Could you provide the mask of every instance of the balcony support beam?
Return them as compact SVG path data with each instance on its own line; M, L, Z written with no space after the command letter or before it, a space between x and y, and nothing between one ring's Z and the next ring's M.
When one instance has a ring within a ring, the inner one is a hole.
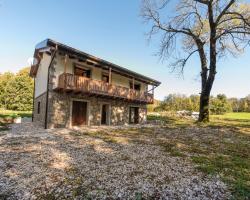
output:
M113 83L112 82L112 69L113 68L109 67L109 84Z
M64 64L64 73L68 72L67 71L67 67L68 59L68 54L65 55Z

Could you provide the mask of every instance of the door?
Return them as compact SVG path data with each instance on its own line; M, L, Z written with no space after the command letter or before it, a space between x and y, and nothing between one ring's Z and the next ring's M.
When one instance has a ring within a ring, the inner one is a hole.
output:
M101 110L101 125L108 125L108 105L107 104L103 104Z
M134 124L138 124L139 122L139 108L137 107L130 107L129 114L129 123Z
M87 102L79 101L73 101L72 108L72 126L76 126L87 125Z

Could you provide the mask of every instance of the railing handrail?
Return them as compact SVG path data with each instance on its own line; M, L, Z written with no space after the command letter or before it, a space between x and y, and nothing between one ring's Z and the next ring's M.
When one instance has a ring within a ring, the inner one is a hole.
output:
M64 73L60 75L59 76L59 81L58 83L60 88L69 89L78 89L90 92L95 92L106 93L111 96L115 96L132 99L133 100L137 100L141 101L152 102L153 100L153 94L151 94L145 91L139 91L135 90L122 86L116 85L99 80L89 78L81 76L68 73Z

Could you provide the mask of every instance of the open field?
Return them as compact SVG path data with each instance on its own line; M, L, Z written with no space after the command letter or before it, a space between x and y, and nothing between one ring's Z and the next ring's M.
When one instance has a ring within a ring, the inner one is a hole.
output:
M0 109L0 131L3 131L8 130L8 124L13 122L13 119L17 117L32 117L32 112L30 111L18 111L4 110Z
M211 116L214 118L227 119L233 119L238 120L236 119L241 120L250 120L250 113L242 112L234 112L232 113L227 113L223 115L215 115Z
M183 130L190 129L198 129L201 135L199 140L192 144L192 141L185 141L184 137L181 140L177 139L177 142L189 146L191 150L197 151L196 155L191 156L192 161L197 164L198 169L208 174L218 174L230 187L235 199L250 199L250 113L229 113L224 115L212 115L209 123L205 124L197 123L193 120L189 119L180 119L173 116L156 116L152 115L148 118L152 120L158 119L156 120L164 121L166 126L175 129L182 126ZM210 134L209 139L201 139L204 131ZM184 153L181 151L177 151L177 154ZM175 150L180 148L173 147ZM217 140L213 139L217 138Z
M5 110L1 110L0 108L0 117L12 117L14 118L18 116L25 117L31 117L32 115L32 111L19 111Z
M122 199L153 199L157 198L170 199L250 199L250 125L249 121L219 119L212 117L212 122L206 125L198 124L191 120L174 118L165 116L160 119L166 123L154 126L139 126L123 128L97 127L74 130L64 129L46 130L33 127L33 123L26 123L19 125L13 125L12 131L5 131L0 133L0 161L0 173L4 175L0 179L0 197L7 197L11 198L23 196L27 199L34 197L41 199L77 199L86 198L95 199L99 198ZM152 119L159 118L159 116L148 116Z

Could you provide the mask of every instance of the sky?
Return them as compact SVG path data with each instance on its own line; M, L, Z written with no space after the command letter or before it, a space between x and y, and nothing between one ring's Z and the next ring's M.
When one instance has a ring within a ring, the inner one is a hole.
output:
M158 80L163 83L155 90L155 98L162 99L169 94L173 93L190 95L191 94L199 94L200 90L199 67L199 60L195 57L188 62L182 76L172 72L168 67L168 59L164 62L160 61L156 55L158 48L157 38L149 43L146 34L149 29L140 16L140 12L141 0L68 0L44 0L40 1L34 0L0 0L0 73L8 71L16 72L22 68L28 66L27 60L33 55L35 45L46 38L50 38L111 62ZM223 93L230 97L244 97L250 94L250 48L244 54L236 58L228 57L219 62L215 82L212 91L212 95Z

